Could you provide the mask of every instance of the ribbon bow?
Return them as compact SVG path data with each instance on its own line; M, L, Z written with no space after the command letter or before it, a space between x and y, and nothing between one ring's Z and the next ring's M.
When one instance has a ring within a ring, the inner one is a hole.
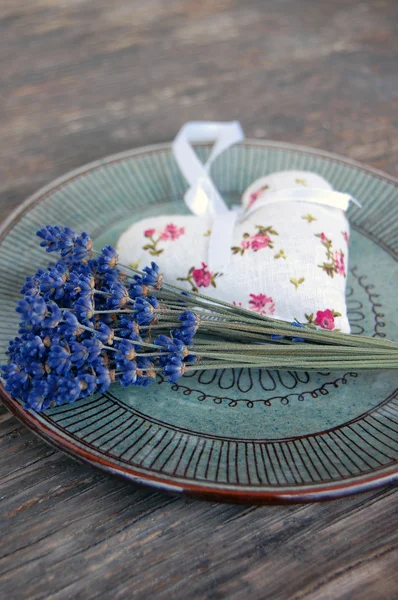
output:
M239 122L211 122L193 121L185 124L178 133L173 143L172 148L177 163L189 186L184 196L185 203L192 213L200 217L206 217L212 220L212 227L209 241L208 264L210 270L223 270L229 265L234 228L237 221L242 222L260 208L276 202L301 201L311 202L346 210L350 200L360 206L358 202L348 194L337 192L331 189L305 188L286 188L273 191L269 191L257 200L253 206L247 209L240 206L228 207L213 182L210 173L211 166L216 158L224 151L236 143L244 140L244 134ZM201 142L215 142L209 157L204 165L199 159L191 144Z

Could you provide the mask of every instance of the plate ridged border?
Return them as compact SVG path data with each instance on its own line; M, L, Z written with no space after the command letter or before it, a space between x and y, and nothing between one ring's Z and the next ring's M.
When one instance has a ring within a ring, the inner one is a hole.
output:
M398 390L381 404L347 423L321 432L281 439L239 439L193 432L181 427L171 426L127 406L110 393L105 394L96 399L87 399L76 412L70 407L55 409L50 416L43 415L47 421L77 441L103 454L109 459L130 467L176 478L195 481L199 473L203 473L202 481L211 484L231 484L244 487L309 485L348 479L379 469L393 466L398 461ZM102 438L106 438L105 446L101 446ZM277 462L281 470L273 468Z
M347 475L348 482L330 486L323 482L320 486L312 484L309 489L299 471L294 474L294 468L289 469L295 483L290 490L289 485L274 489L269 476L268 490L263 489L257 490L255 485L242 496L242 492L233 489L237 484L231 489L228 481L224 483L221 489L206 487L199 481L182 482L179 477L172 477L172 481L164 481L162 473L159 480L156 473L144 473L137 467L137 475L132 469L129 473L118 465L107 464L91 449L94 455L87 454L76 438L74 447L70 440L58 434L54 427L55 423L48 423L48 429L44 423L47 418L27 413L8 396L4 395L5 402L20 418L41 435L66 451L70 453L84 456L87 461L112 471L121 469L120 473L135 480L149 477L153 485L158 485L161 480L161 486L165 489L173 489L181 483L183 487L177 490L195 492L201 494L220 495L225 499L246 501L255 499L267 501L274 500L308 500L321 499L363 489L397 479L398 471L396 462L391 469L388 465L369 466L369 473L362 471L362 475L358 479L352 472ZM368 203L371 196L372 190L368 188L362 178L360 188L353 192L364 199L364 209L361 213L359 218L355 217L355 225L357 229L362 230L369 236L374 238L390 255L397 257L398 241L398 223L392 227L387 217L378 221L377 229L373 228L371 235L367 227L369 218L383 201L384 215L388 215L390 204L396 200L391 193L391 183L397 188L397 181L377 171L362 166L357 163L330 154L284 144L252 141L248 141L244 145L249 148L266 148L280 151L286 154L297 152L301 153L300 160L304 157L310 158L310 162L322 158L332 163L347 167L349 171L353 169L384 182L390 188L378 193L378 199L369 208ZM159 145L117 155L90 165L69 174L40 191L29 199L7 219L0 231L0 242L4 240L7 233L19 219L37 203L39 203L72 180L95 169L127 159L160 152L161 160L165 160L161 153L169 150L169 145ZM270 170L285 168L302 168L311 169L311 164L288 166L284 166L279 162L280 156L276 153L276 164L268 165ZM176 185L169 196L182 195L184 187L182 180L177 175ZM340 182L339 189L344 189L345 185L350 185L350 172ZM239 166L234 164L232 148L229 169ZM391 407L389 403L396 400L395 396L382 404ZM392 408L392 413L396 419L396 409L395 404ZM229 189L236 188L236 182L229 185ZM155 184L153 192L156 197L158 190ZM218 180L218 185L223 189L222 183ZM286 456L287 449L280 456ZM151 173L155 172L151 163ZM161 175L161 167L156 174ZM316 169L321 175L323 170ZM329 172L328 177L334 180ZM36 222L35 227L41 224ZM216 181L218 175L214 174ZM264 163L264 157L260 162ZM20 276L24 274L22 269ZM224 164L224 173L226 168Z

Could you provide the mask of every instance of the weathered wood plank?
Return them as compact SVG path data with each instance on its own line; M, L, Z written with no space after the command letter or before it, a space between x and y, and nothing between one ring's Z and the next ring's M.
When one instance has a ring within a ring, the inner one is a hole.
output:
M70 169L110 153L153 142L171 140L182 123L191 119L240 119L248 136L272 138L321 148L359 159L396 175L398 152L397 122L398 4L392 0L337 0L333 2L252 0L197 1L78 0L57 3L50 0L2 0L0 7L0 215L1 219L35 189ZM1 500L0 545L0 585L3 597L15 599L120 598L293 598L297 600L391 599L397 597L397 490L387 489L325 504L284 507L235 507L175 498L125 484L75 462L44 444L3 409L0 415L0 496Z

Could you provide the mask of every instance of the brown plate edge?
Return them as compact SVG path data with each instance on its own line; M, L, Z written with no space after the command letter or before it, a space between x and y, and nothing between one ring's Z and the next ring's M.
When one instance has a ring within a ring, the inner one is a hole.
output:
M40 421L33 413L27 411L0 386L0 397L12 414L43 440L71 457L107 473L118 476L135 484L148 486L170 494L185 495L207 500L241 504L281 504L306 503L336 499L350 495L373 490L383 486L392 485L398 482L398 464L385 473L376 473L370 476L362 476L341 484L332 484L315 486L311 485L311 490L296 486L283 492L278 489L251 491L222 487L213 487L207 486L203 483L188 482L181 480L177 482L166 478L161 478L151 473L147 475L127 466L120 466L113 462L93 453L85 448L77 446Z

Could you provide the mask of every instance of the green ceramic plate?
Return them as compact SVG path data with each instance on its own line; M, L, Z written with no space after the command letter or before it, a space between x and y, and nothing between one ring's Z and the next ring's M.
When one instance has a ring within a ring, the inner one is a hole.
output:
M359 374L354 372L328 373L236 369L193 373L171 386L160 379L148 389L122 389L116 385L106 394L37 414L25 411L3 391L4 402L19 418L42 437L68 453L112 473L168 491L189 493L215 499L240 502L310 501L335 497L390 483L398 479L398 372ZM47 256L39 249L35 231L45 224L62 224L91 233L97 247L116 242L119 233L135 221L151 215L182 213L185 184L174 162L169 145L157 145L113 156L82 168L54 182L30 198L4 223L0 232L1 340L1 362L9 339L17 332L17 318L14 308L24 276L47 263ZM272 171L288 169L313 170L329 180L337 190L350 192L364 204L362 210L351 210L352 235L347 300L353 333L398 339L397 303L398 291L398 182L386 175L338 157L309 149L268 142L247 141L223 154L212 168L215 181L227 200L235 203L250 182ZM203 160L210 150L205 144L197 149Z

